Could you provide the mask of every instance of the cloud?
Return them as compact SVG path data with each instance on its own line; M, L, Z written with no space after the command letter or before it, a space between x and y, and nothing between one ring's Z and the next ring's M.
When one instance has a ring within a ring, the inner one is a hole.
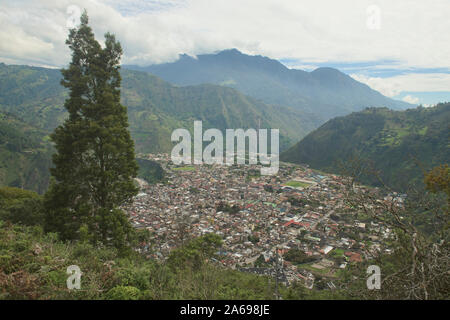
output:
M68 17L67 8L71 5L87 8L97 39L108 30L115 33L124 47L123 62L143 65L176 60L180 53L194 55L230 48L237 48L246 53L263 55L278 59L289 58L308 61L308 65L329 61L341 61L345 62L395 60L408 67L450 67L450 18L450 7L447 0L434 0L432 6L421 0L388 1L384 0L303 1L253 0L153 0L149 1L137 0L114 1L86 0L38 1L24 0L5 3L0 7L0 59L14 60L18 63L43 64L61 66L69 61L70 54L64 43L68 31L66 25ZM380 29L372 30L366 26L369 18L366 8L375 3L380 9Z
M406 95L402 100L409 103L414 104L418 104L420 100L419 98L411 96L412 95Z
M391 77L372 77L361 74L350 74L350 76L356 80L366 84L375 90L379 91L384 95L390 97L394 97L405 91L412 92L440 92L449 91L450 86L450 73L412 73L408 74L404 74Z

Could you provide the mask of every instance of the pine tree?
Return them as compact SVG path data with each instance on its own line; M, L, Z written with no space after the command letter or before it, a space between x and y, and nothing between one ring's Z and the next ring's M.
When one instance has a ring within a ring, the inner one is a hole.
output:
M72 60L68 68L62 70L63 79L60 84L69 89L69 97L64 103L69 115L63 125L59 126L51 136L57 152L53 155L52 182L45 198L47 212L46 223L47 231L57 231L63 239L79 239L80 229L86 233L86 229L91 240L95 243L99 242L120 247L125 246L133 230L123 211L119 209L120 205L130 202L137 192L133 179L137 175L138 167L135 159L134 144L129 133L126 107L120 104L120 91L121 77L119 72L122 47L112 34L106 32L104 49L95 39L85 11L81 17L81 23L77 28L71 29L66 43L72 51Z

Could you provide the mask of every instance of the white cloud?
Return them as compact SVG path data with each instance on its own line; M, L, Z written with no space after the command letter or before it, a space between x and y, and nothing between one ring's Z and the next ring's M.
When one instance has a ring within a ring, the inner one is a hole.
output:
M396 96L405 91L412 92L428 92L449 91L450 85L450 74L446 73L409 73L411 74L406 74L383 78L379 77L371 77L359 74L351 74L350 76L356 80L366 84L371 87L371 88L380 92L384 95L390 97Z
M275 58L291 58L310 62L339 61L355 62L360 61L395 60L409 67L450 67L450 18L450 7L447 0L434 0L432 6L421 0L400 0L396 1L380 0L306 1L252 0L199 0L171 1L155 0L150 1L134 0L121 1L105 0L68 0L56 1L44 0L38 1L9 1L0 7L0 59L14 59L19 63L37 63L61 66L69 61L70 55L64 43L67 33L66 22L68 18L66 10L69 5L77 5L81 8L87 8L97 38L107 31L115 33L124 47L124 63L149 64L176 60L180 52L195 55L235 47L246 53L264 55ZM366 8L375 3L381 8L381 24L379 30L371 30L365 26L368 18Z
M306 71L312 71L318 68L318 66L317 65L303 64L285 63L286 66L291 69L298 69Z
M411 96L412 95L406 95L402 100L411 104L418 104L420 100L419 98Z

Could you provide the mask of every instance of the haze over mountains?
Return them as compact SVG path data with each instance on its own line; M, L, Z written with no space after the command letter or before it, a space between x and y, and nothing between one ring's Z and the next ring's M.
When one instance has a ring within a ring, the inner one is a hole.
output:
M252 56L244 54L235 49L231 49L214 54L199 55L195 58L185 55L180 55L180 59L174 62L144 67L134 66L124 66L125 68L150 72L169 82L182 86L209 83L232 87L250 96L261 100L266 103L292 107L303 112L304 116L317 127L328 119L355 111L359 111L367 107L386 107L398 110L414 107L413 105L388 98L364 84L333 68L319 68L311 72L288 68L278 61L262 56Z
M450 131L450 103L442 103L429 108L421 107L404 111L393 111L386 108L371 108L342 117L334 118L309 134L298 143L281 155L281 159L288 162L308 164L313 168L336 173L350 173L351 166L358 163L369 169L357 178L367 184L382 186L372 170L379 171L380 178L388 186L395 189L404 191L413 184L423 186L423 173L435 166L448 162L450 155L449 135Z
M248 56L234 49L214 54L197 56L197 60L184 54L177 62L147 67L123 66L122 71L122 103L127 106L131 133L136 145L136 151L145 153L170 152L173 144L170 140L172 131L177 128L186 128L192 130L194 120L202 120L204 128L216 128L223 130L230 128L280 128L280 146L282 151L293 145L310 132L335 116L361 110L369 106L385 106L395 109L402 109L412 106L406 103L390 99L335 69L329 68L320 68L312 72L288 69L278 61L260 56ZM48 183L48 168L51 164L48 135L68 116L63 106L68 93L60 84L61 76L60 70L25 66L0 64L0 112L2 120L0 183L9 185L22 186L41 192L45 191ZM13 148L10 141L24 140ZM34 131L32 142L29 136Z
M148 73L122 69L122 103L127 106L131 133L136 145L136 151L145 153L170 152L173 145L170 139L172 131L178 128L185 128L192 130L194 120L202 120L204 128L216 128L223 130L230 128L280 128L280 147L285 149L297 141L315 127L305 120L300 112L291 108L269 105L247 96L234 89L210 84L181 87L174 86ZM60 85L61 75L60 70L25 66L7 65L0 63L0 185L9 185L31 189L42 193L47 189L49 174L48 169L51 164L51 152L48 136L56 127L62 123L67 115L64 105L68 92Z
M223 130L227 128L263 128L281 128L281 145L285 148L297 141L314 127L303 119L300 112L291 108L271 106L244 95L234 89L215 85L204 85L176 87L148 73L122 69L122 103L127 106L131 132L136 142L138 152L170 152L172 145L170 139L172 131L177 128L192 128L194 120L203 120L205 128L212 127ZM60 70L32 67L0 64L0 110L14 114L32 125L50 132L65 120L66 112L63 105L68 92L59 84L61 77ZM296 127L301 124L301 131Z

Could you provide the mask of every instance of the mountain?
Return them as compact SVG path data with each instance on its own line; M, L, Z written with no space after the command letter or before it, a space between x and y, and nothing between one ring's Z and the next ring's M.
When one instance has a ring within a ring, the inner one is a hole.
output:
M51 165L51 157L53 150L45 131L36 128L30 125L13 115L0 112L0 185L5 185L34 190L40 193L44 192L47 188L49 181L49 174L48 169Z
M376 91L333 68L319 68L311 72L287 68L278 61L266 57L245 55L234 48L214 54L199 55L195 58L183 54L176 62L142 67L129 65L124 68L149 72L167 81L182 86L209 83L235 88L243 93L266 103L292 107L316 118L315 127L336 116L343 115L369 107L388 107L394 109L404 109L413 107L413 105L388 98Z
M170 152L172 145L170 141L171 132L177 128L187 128L192 131L194 120L202 120L204 128L216 128L223 131L228 128L280 128L280 148L285 149L297 141L313 128L311 121L300 112L291 108L268 105L244 95L235 89L209 84L191 86L177 87L166 82L149 73L123 70L122 95L122 101L128 108L131 133L136 143L138 152Z
M210 84L181 87L174 86L148 73L122 69L122 103L127 106L131 133L136 143L136 152L170 152L172 145L170 139L172 131L177 128L193 128L193 120L203 120L204 128L217 128L223 130L231 128L280 128L280 146L285 149L313 129L310 118L305 117L303 113L288 107L271 106L244 95L235 89ZM67 114L63 106L68 93L59 83L61 79L60 70L32 67L0 64L0 111L5 111L17 115L30 124L49 132L62 123Z
M49 169L52 165L52 155L55 151L45 130L35 128L12 114L0 112L0 186L7 186L21 188L35 191L41 194L47 190L50 179L50 174ZM163 180L164 176L164 171L159 163L151 160L141 159L137 159L139 167L138 177L144 179L150 183L154 183Z
M170 139L172 131L177 128L186 128L192 131L194 120L202 120L204 129L215 128L222 130L229 128L280 128L280 149L285 149L313 129L311 121L300 112L292 108L267 105L262 102L247 96L232 88L208 84L182 87L176 87L149 73L122 69L122 103L127 106L131 133L136 145L136 152L146 153L155 152L170 152L173 145ZM0 129L6 132L1 143L3 172L0 178L0 185L23 186L40 192L46 189L48 182L47 169L51 163L47 149L40 144L44 138L63 122L67 114L64 108L64 102L69 93L60 85L61 75L59 70L25 66L7 65L0 63L0 112L8 116L0 124ZM17 150L11 150L15 144L20 145L18 137L23 137L25 143ZM34 168L40 173L32 173Z
M329 172L342 172L341 164L349 164L353 159L358 158L367 164L371 163L381 173L381 177L387 185L399 190L405 190L410 183L421 184L423 177L423 171L440 164L448 163L450 156L449 134L450 130L450 102L429 108L420 107L403 111L393 111L386 108L371 108L342 117L332 119L305 137L301 141L281 155L281 160L289 162L309 164L313 168ZM379 185L378 180L371 174L361 176L361 181L370 184Z

